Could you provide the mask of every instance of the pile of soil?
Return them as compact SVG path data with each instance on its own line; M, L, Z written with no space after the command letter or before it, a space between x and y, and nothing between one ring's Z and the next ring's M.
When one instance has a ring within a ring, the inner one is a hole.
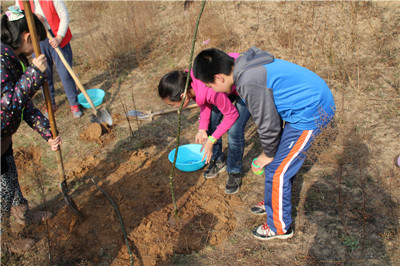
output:
M88 126L86 130L82 131L80 135L79 134L79 139L85 142L90 143L104 144L108 143L115 137L113 134L109 135L110 132L112 131L110 126L105 123L93 123Z
M36 227L36 234L44 234L47 230L52 255L57 258L63 258L65 263L88 262L103 263L115 265L127 265L130 260L128 248L125 242L119 216L107 197L94 186L92 179L110 196L119 210L133 255L133 260L147 265L155 265L166 261L175 253L186 254L203 249L206 245L216 245L227 239L237 222L233 212L241 203L240 196L227 196L213 180L205 180L202 176L202 170L191 173L175 172L174 185L178 215L175 217L169 183L169 172L172 166L165 156L157 157L156 148L152 147L144 151L140 151L129 154L121 154L128 159L122 164L101 160L100 156L92 156L74 165L81 170L74 173L76 180L86 183L88 187L77 196L71 193L84 216L84 220L79 220L66 205L49 221L47 229L43 226ZM46 244L43 238L42 245Z

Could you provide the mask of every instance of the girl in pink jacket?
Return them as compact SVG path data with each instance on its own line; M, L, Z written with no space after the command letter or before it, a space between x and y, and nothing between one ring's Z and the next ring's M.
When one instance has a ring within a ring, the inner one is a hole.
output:
M242 161L245 141L244 136L244 130L250 114L242 99L240 98L235 89L230 93L218 93L205 86L205 84L193 76L193 72L191 72L187 93L183 108L187 107L190 100L194 100L200 108L199 130L196 136L196 143L204 144L205 155L207 158L208 168L204 171L203 176L208 179L217 177L219 173L226 169L228 173L228 177L224 193L233 194L238 192L241 185L242 175ZM159 95L164 102L178 109L184 96L184 92L188 71L173 71L164 75L161 79L158 88ZM226 162L225 163L221 137L228 131L228 153ZM239 54L230 54L230 57L237 58Z

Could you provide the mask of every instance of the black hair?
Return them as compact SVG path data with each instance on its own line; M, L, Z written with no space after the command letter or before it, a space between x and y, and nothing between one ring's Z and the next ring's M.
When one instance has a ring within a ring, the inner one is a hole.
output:
M22 43L21 35L25 32L29 32L28 24L25 15L25 11L21 11L24 17L18 20L14 21L8 21L8 17L5 13L1 19L1 42L10 46L14 50L15 50L21 47ZM35 14L31 14L33 15L36 28L38 37L40 41L46 40L46 31L42 23Z
M214 76L217 74L222 74L229 75L232 73L235 60L226 53L222 51L215 48L210 48L200 52L196 57L194 61L193 68L193 72L195 77L205 83L214 83Z
M168 99L173 102L176 102L181 101L181 94L184 93L185 88L187 79L188 72L184 71L173 71L164 75L161 79L159 83L158 89L159 95L162 99ZM192 81L192 80L189 76L189 87Z

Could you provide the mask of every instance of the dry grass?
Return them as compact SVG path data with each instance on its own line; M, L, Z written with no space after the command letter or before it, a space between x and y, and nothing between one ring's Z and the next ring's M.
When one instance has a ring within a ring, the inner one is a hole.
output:
M333 91L337 106L336 127L325 132L311 153L318 155L318 160L312 161L313 168L302 175L303 184L298 200L296 225L305 235L285 246L261 245L242 236L249 233L240 227L222 252L213 248L207 248L192 256L176 257L177 263L222 264L237 264L237 254L244 254L244 264L263 264L266 260L277 262L274 251L292 254L291 259L280 259L279 264L344 264L348 263L381 264L396 264L400 261L398 212L400 196L399 171L392 166L392 157L400 152L400 4L396 2L368 2L327 1L303 2L235 1L228 2L208 1L202 17L194 54L205 48L214 47L230 52L242 52L254 45L271 52L277 57L299 64L312 70L325 79ZM194 27L200 2L194 1L186 14L183 9L183 2L130 1L122 2L67 1L72 18L71 25L75 37L72 43L75 59L74 69L79 73L88 88L98 86L107 91L106 105L114 113L123 113L118 103L119 95L129 105L133 96L138 109L163 109L163 104L157 97L155 89L161 76L170 70L187 68ZM88 126L88 120L73 121L64 108L55 114L64 143L63 153L65 158L84 158L99 146L78 141L79 133ZM43 175L47 177L57 170L51 153L44 142L23 125L14 138L15 147L34 145L41 150L45 166ZM117 138L126 139L131 135L127 125L122 124L115 129ZM150 138L156 129L152 128L140 133ZM326 243L337 255L328 254L322 243ZM63 93L57 93L58 101L64 103ZM50 194L58 193L55 188L46 190ZM250 139L257 144L257 135ZM140 148L140 139L133 144ZM46 183L49 187L54 186L54 181ZM240 222L241 226L249 226L247 222ZM327 224L337 224L334 230ZM202 44L206 40L211 40L209 45ZM324 229L333 235L322 234ZM325 219L320 218L320 213L325 213ZM174 133L172 124L170 135ZM39 95L35 100L40 103ZM242 241L233 241L238 237Z

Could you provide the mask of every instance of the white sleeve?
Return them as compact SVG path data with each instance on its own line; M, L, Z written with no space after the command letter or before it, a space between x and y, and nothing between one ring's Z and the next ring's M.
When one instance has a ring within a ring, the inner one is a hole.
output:
M53 3L57 13L60 19L60 22L58 30L57 35L64 37L67 31L69 23L69 14L67 9L63 1L61 0L53 0Z

